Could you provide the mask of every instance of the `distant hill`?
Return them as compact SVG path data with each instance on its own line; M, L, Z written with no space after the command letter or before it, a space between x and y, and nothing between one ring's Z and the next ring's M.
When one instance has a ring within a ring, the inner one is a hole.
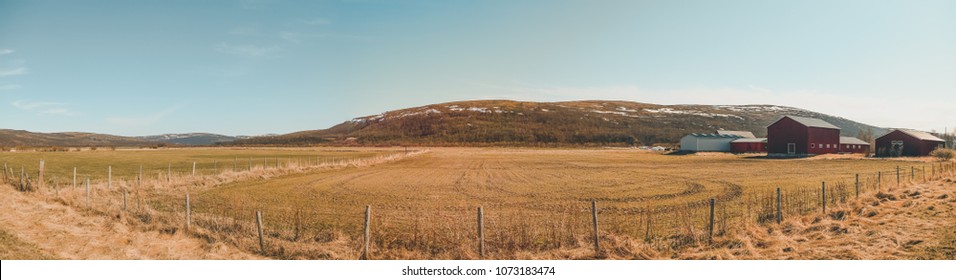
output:
M83 146L97 146L101 147L112 146L144 146L158 144L154 142L138 138L101 134L78 132L44 133L31 132L22 130L0 129L0 146L10 147L21 146L37 147L44 146L78 147Z
M649 145L657 143L676 143L685 134L697 132L712 132L716 130L750 130L758 137L766 137L766 126L784 115L804 116L822 119L842 128L842 135L855 137L861 132L877 135L884 133L885 129L837 117L797 108L771 105L662 105L621 101L523 102L501 100L487 100L444 103L398 110L352 119L327 129L303 131L282 135L235 140L232 145L314 145L329 144L382 145L627 145Z
M167 134L136 137L147 141L186 145L210 145L220 143L230 142L235 140L242 139L241 137L237 137L217 134L203 133L187 133L183 134Z
M122 147L141 146L154 146L164 144L185 146L194 145L210 145L229 142L239 139L251 138L248 136L230 136L206 133L167 134L150 136L131 137L102 134L78 132L46 133L31 132L22 130L0 129L0 146L7 147L25 146L30 147L50 147L54 146L67 147L76 147L97 146L101 147L112 146Z

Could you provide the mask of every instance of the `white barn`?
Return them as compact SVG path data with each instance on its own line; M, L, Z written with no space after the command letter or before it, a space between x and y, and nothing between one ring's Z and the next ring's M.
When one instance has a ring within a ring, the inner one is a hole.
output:
M729 152L731 149L731 142L736 139L745 138L739 135L729 134L711 134L693 133L681 138L680 145L680 150L684 151L703 152Z

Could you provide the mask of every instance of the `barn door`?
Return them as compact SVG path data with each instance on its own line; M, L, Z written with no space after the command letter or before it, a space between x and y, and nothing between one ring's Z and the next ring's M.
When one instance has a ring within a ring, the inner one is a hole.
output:
M796 143L789 143L787 144L788 148L788 154L790 154L792 155L796 153L795 144Z
M903 155L904 146L904 142L900 140L895 140L891 141L891 148L890 155L893 157L898 157Z

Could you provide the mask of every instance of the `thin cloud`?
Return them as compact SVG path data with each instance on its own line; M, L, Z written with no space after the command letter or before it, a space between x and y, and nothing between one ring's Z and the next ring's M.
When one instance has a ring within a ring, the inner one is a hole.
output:
M17 108L28 111L39 108L55 106L63 106L67 105L66 103L48 102L28 102L19 100L13 102L12 105Z
M325 25L331 23L331 21L327 19L323 18L315 18L311 19L307 19L297 20L296 23L306 25L316 26L317 25Z
M67 103L53 102L32 102L17 100L12 103L12 106L27 112L32 112L39 116L49 116L53 115L62 116L74 116L77 114L69 109Z
M271 1L263 0L241 0L239 3L240 8L250 10L255 10L263 8L266 4L266 2L270 2Z
M10 54L14 52L14 50L10 49L0 49L0 55L5 55Z
M37 112L38 117L39 116L48 116L52 115L61 116L74 116L77 114L76 113L66 108L50 108L52 109L41 110Z
M27 69L23 67L18 67L20 68L8 69L0 69L0 77L22 75L27 73Z
M5 85L0 85L0 91L9 91L16 90L22 88L22 86L17 84L9 84Z
M308 38L313 38L324 37L321 35L309 34L297 32L287 31L279 31L279 37L284 40L289 42L298 44Z
M279 31L279 37L284 40L295 43L300 43L302 38L300 34L296 32L285 31L281 31L280 33Z
M112 117L104 119L106 122L112 125L132 127L138 127L151 125L156 123L160 121L166 117L172 114L179 109L179 106L175 106L147 116L125 117Z
M248 57L261 57L270 55L280 51L282 49L277 46L260 46L248 44L246 45L237 45L225 43L221 43L214 48L217 52L234 55Z
M255 36L262 35L262 34L257 28L245 27L238 27L229 31L228 34L232 35L243 36Z

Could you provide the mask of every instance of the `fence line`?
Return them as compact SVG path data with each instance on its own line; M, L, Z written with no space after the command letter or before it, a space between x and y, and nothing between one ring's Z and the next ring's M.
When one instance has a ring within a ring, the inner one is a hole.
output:
M773 221L781 223L784 215L804 215L820 208L825 216L827 204L834 206L846 204L847 197L883 191L881 187L882 170L871 173L853 174L852 190L849 183L837 181L830 184L823 182L821 188L794 187L785 190L779 187L767 192L746 193L730 199L742 202L735 208L726 203L716 204L714 198L706 199L704 204L691 202L680 205L647 206L637 211L608 207L598 211L596 200L591 200L591 219L595 254L601 255L600 232L609 232L642 237L649 243L659 242L676 234L708 241L729 231L733 225L745 222L763 223ZM478 241L477 254L483 258L488 250L500 252L494 248L553 248L574 242L574 236L587 227L587 219L582 217L583 207L571 207L544 212L532 210L508 216L498 213L486 213L479 207L477 231L465 230L467 222L431 227L450 229L438 232L453 240L474 240ZM280 218L291 216L292 209L270 209L270 229L263 228L261 210L255 210L255 221L258 233L260 253L266 254L265 237L284 242L299 242L301 236L315 236L348 228L348 223L325 223L316 217L361 217L359 213L351 214L332 211L328 212L295 210L293 222ZM370 245L385 249L405 233L390 233L405 228L410 223L422 223L410 219L406 212L427 210L379 210L376 226L372 226L370 206L366 206L362 238L361 258L370 258ZM220 233L228 233L232 231L226 227L211 224L212 220L227 220L231 217L237 226L249 221L243 212L252 209L239 206L228 206L228 202L191 201L187 192L184 208L157 206L160 211L185 211L185 229L189 231L194 219L191 215L193 203L203 208L196 226ZM126 181L120 180L120 190L110 191L112 184L112 166L107 171L107 189L96 190L86 177L85 208L95 211L109 211L111 201L122 201L122 212L128 212ZM939 163L931 165L931 173L927 174L925 165L918 169L911 165L910 183L934 180L953 174L956 165ZM7 175L9 168L5 163L4 181L19 180L18 189L28 189L29 177L22 166L20 177L15 179ZM405 244L411 248L422 248L417 246L439 246L426 240L432 236L420 236ZM447 217L466 217L472 209L431 211ZM53 181L52 188L58 193L56 178L43 178ZM599 230L598 223L599 212L605 226ZM284 167L294 166L297 162L287 161ZM35 186L47 186L41 179ZM167 169L167 179L171 175L169 162ZM537 216L548 222L533 221ZM137 185L141 184L141 175L136 177ZM303 213L306 218L304 223L298 216ZM372 231L375 231L376 241L371 240ZM460 234L455 232L471 232L475 234ZM425 235L419 229L414 234ZM902 168L898 167L892 171L900 172ZM317 236L305 240L319 240ZM542 245L543 238L549 240ZM138 201L144 198L138 194ZM504 236L514 233L518 236Z

